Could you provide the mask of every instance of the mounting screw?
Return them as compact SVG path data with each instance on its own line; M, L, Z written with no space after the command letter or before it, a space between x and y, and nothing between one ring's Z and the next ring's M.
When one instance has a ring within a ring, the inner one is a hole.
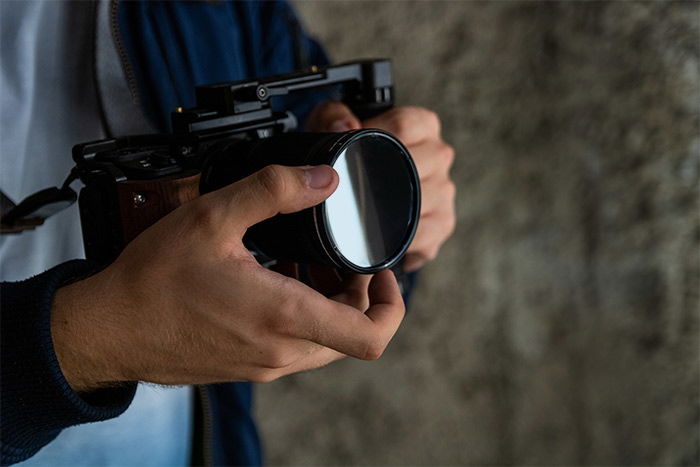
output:
M135 207L140 207L144 205L147 201L147 197L143 194L139 193L133 193L133 197L132 198L134 206Z

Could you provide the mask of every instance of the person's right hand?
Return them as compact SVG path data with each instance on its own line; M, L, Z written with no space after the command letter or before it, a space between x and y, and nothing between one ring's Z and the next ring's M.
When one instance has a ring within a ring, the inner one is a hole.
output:
M284 375L324 365L345 355L369 360L379 358L404 316L404 305L393 274L386 270L372 277L353 277L338 296L327 298L302 283L261 267L241 242L247 228L278 213L295 212L322 202L337 188L338 176L329 166L300 168L270 166L239 182L203 196L176 209L133 240L114 263L96 275L61 288L55 297L51 320L55 352L67 381L76 391L86 391L122 381L144 381L173 385L234 381L269 381Z

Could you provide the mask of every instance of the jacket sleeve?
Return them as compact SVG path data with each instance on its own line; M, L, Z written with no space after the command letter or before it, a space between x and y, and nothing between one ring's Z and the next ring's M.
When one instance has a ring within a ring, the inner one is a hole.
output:
M2 465L10 464L27 459L55 438L63 428L73 425L104 420L118 416L129 406L136 390L136 383L131 383L122 387L99 390L88 394L79 394L72 390L61 372L53 347L50 325L50 314L55 291L62 286L94 272L94 265L84 260L75 260L60 265L28 280L0 285L0 316L1 320L0 363L1 382L0 393L0 440Z

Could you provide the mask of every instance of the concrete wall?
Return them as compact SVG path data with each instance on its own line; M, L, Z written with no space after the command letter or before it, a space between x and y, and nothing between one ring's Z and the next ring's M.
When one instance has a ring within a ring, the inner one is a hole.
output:
M458 186L458 230L436 261L424 269L408 318L386 354L377 362L344 361L321 370L260 386L258 407L270 465L461 465L474 464L585 465L699 464L699 420L700 146L699 3L623 2L304 2L296 3L306 26L325 43L335 60L383 56L394 58L399 103L435 108L444 120L444 135L459 151L453 174Z

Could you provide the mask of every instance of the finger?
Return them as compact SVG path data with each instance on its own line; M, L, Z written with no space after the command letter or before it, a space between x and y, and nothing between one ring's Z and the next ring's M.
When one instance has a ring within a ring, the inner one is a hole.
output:
M327 297L338 293L341 291L341 287L343 280L337 269L318 264L310 264L308 267L309 278L310 278L312 287Z
M425 140L439 138L440 132L440 122L437 114L427 109L419 107L398 107L380 115L364 121L363 128L378 128L389 132L393 134L403 142L407 146L419 143Z
M369 285L373 276L369 275L354 274L347 277L340 283L339 287L340 291L331 297L335 301L345 304L364 312L370 306L368 291Z
M337 269L322 265L314 264L308 265L308 271L312 287L327 297L329 297L336 301L352 306L359 310L364 311L368 308L369 304L367 293L368 286L372 276L356 274L345 273Z
M450 180L444 176L442 178L434 177L421 181L421 198L420 215L425 216L429 214L438 212L443 213L446 218L453 210L456 194L456 185Z
M412 145L407 148L411 155L421 180L427 179L436 175L447 175L454 161L455 154L453 148L440 139L429 139L417 144Z
M277 165L270 165L246 178L212 193L225 209L225 217L234 225L244 229L273 216L279 213L292 213L319 204L330 196L338 185L338 174L330 167L325 165L312 167L288 167Z
M329 328L336 333L327 335L331 338L327 341L318 343L347 355L366 360L374 360L380 357L402 321L405 313L405 308L398 284L394 275L390 270L384 270L374 275L370 281L368 289L368 296L370 305L364 315L365 321L351 334L345 334L349 329L339 327L335 329ZM358 280L357 285L361 287L361 280ZM331 324L328 320L326 324Z
M424 256L416 253L409 253L404 257L403 266L405 272L412 272L417 270L424 266L428 261Z
M436 256L443 237L443 233L439 232L440 224L439 220L433 214L429 214L421 217L416 233L407 251L407 254L416 253L429 260L433 260Z
M362 128L360 121L347 106L339 102L329 101L316 106L310 115L307 121L307 130L317 132L339 132Z
M368 289L369 307L365 313L353 307L328 299L312 289L298 282L288 286L286 301L294 300L296 304L293 318L284 320L289 324L285 329L297 337L309 340L347 355L363 359L375 359L379 357L402 321L405 308L394 274L385 270L373 276ZM295 291L290 292L293 285Z
M268 382L284 376L322 367L347 356L346 355L326 347L316 345L313 351L308 353L302 357L290 364L281 368L271 369L262 369L257 368L250 371L256 376L250 379L255 382Z
M289 367L284 369L284 374L290 374L322 367L328 364L346 357L346 355L329 348L319 346L315 352L309 354L305 357L295 362Z
M454 230L455 226L455 221L454 216L442 211L429 214L421 217L416 234L412 242L407 251L407 254L416 254L427 261L435 259L442 245L449 237Z

